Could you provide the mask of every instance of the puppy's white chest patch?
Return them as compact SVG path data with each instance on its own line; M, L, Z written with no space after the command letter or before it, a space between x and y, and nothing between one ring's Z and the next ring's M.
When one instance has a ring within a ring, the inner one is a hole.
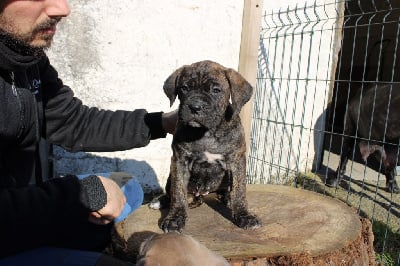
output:
M223 159L223 155L221 154L214 154L207 151L206 152L205 150L204 155L208 163L217 163L218 161L222 161Z

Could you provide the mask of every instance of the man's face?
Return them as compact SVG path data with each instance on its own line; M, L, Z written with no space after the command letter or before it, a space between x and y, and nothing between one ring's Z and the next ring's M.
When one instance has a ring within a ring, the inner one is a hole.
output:
M67 0L0 0L1 1L6 1L0 5L0 30L9 34L14 38L31 47L36 48L49 48L56 30L56 25L62 17L66 17L70 11Z

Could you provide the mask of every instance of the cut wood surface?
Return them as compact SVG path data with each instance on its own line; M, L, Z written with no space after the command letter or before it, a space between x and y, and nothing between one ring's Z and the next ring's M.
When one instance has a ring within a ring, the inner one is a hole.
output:
M360 218L353 209L342 202L326 196L305 190L286 186L274 185L247 185L247 197L250 210L262 219L263 227L253 230L246 230L239 228L231 222L231 211L212 194L206 197L204 204L197 208L189 210L187 222L183 232L192 236L212 250L222 255L230 261L232 265L283 265L287 264L306 265L374 265L373 237L371 225L368 220ZM116 225L116 234L114 238L114 251L121 256L135 257L141 242L151 234L163 232L158 226L162 217L166 214L166 210L161 211L150 209L147 205L143 205L126 219Z

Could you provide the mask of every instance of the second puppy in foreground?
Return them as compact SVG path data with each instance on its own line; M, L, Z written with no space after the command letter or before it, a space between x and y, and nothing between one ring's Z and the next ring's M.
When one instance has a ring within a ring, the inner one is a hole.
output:
M190 236L173 232L169 233L163 234L157 234L144 241L141 245L137 262L137 266L174 266L178 265L193 266L202 266L206 265L221 266L228 266L230 265L225 258L213 252Z
M165 232L182 230L186 223L188 205L187 194L193 194L196 202L200 205L202 196L212 192L216 192L222 195L225 203L231 208L233 221L239 227L247 229L259 227L261 223L259 219L248 211L246 196L246 146L243 128L241 124L239 114L242 107L251 97L253 90L252 86L235 70L226 68L217 63L210 61L201 61L178 69L165 81L164 91L169 98L172 106L177 96L180 101L178 112L178 121L172 144L173 155L171 161L171 167L166 189L167 194L170 200L170 209L160 226Z

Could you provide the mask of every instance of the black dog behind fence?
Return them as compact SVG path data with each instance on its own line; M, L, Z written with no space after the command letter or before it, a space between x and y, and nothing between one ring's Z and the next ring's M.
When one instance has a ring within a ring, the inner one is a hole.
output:
M257 83L255 93L249 154L247 162L247 177L249 183L272 183L298 186L338 198L355 207L361 215L372 219L375 238L374 245L378 260L388 264L400 265L400 197L396 180L399 151L400 125L400 53L399 43L400 23L400 1L390 0L340 1L329 0L313 2L277 10L267 10L262 19L259 50Z

